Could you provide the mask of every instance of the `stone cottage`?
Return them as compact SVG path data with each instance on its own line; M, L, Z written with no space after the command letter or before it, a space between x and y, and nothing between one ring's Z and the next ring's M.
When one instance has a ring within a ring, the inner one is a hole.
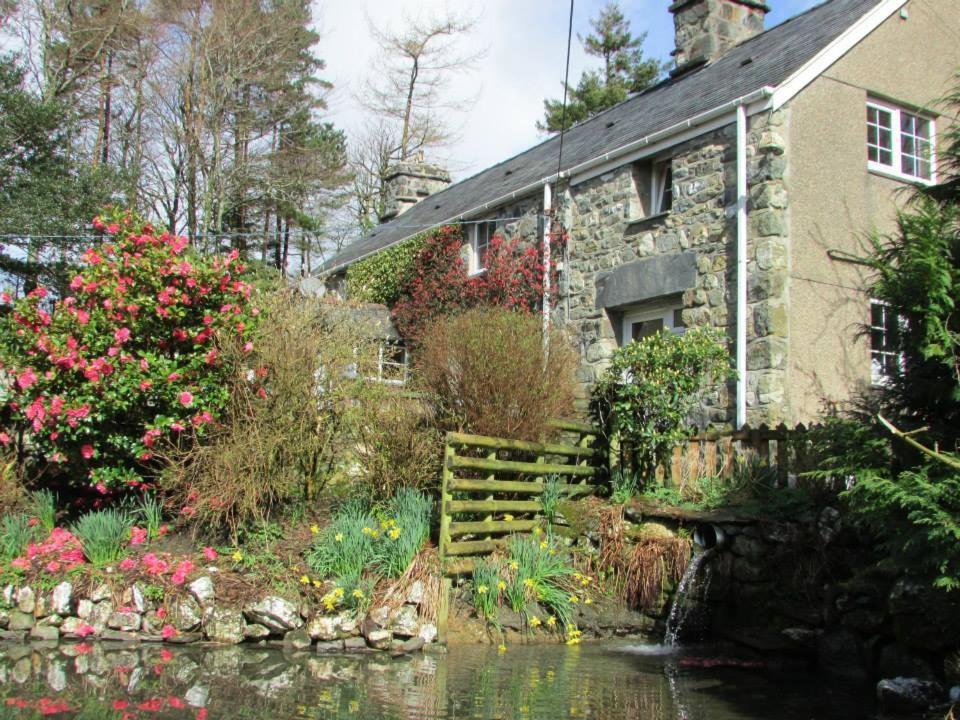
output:
M811 421L829 404L841 403L881 382L899 362L887 343L898 320L864 293L866 269L855 261L867 233L892 231L896 208L910 185L937 182L937 140L952 120L937 103L956 82L960 60L960 14L957 0L830 0L765 31L766 5L759 0L678 0L670 6L676 29L675 67L663 82L567 131L558 173L558 136L452 186L438 169L409 164L398 169L401 192L393 194L392 218L330 260L321 271L334 288L350 264L404 240L422 228L464 222L470 271L482 272L485 249L494 231L543 243L552 222L569 234L562 262L560 301L550 320L568 325L582 353L579 377L586 392L618 345L652 332L708 325L723 329L730 338L739 380L708 397L704 420L735 425Z

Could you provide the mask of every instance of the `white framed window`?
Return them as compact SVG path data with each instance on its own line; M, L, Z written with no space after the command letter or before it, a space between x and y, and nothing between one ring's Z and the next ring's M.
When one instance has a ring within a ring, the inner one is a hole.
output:
M880 300L870 299L870 320L869 327L871 366L871 380L874 385L883 385L903 370L903 358L898 349L898 338L904 322L888 304Z
M894 105L875 100L869 100L866 107L868 168L884 174L890 174L906 180L928 184L935 182L935 123L931 117L915 113Z
M653 167L651 189L651 214L661 214L670 212L673 204L673 187L672 158L655 163Z
M686 328L682 318L682 306L678 303L661 303L657 305L642 306L632 309L628 308L623 313L621 336L621 345L625 345L631 341L637 341L664 330L678 334L682 334Z
M469 232L469 244L470 248L468 270L470 275L481 273L486 269L487 257L491 243L496 232L496 222L479 222L471 225Z
M401 343L385 341L380 344L378 352L376 376L367 379L393 385L403 385L407 383L409 372L407 350Z

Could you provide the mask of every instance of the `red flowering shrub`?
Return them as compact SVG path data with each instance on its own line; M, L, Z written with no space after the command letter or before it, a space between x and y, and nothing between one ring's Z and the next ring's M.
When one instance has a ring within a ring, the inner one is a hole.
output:
M542 307L543 283L545 267L539 246L524 244L517 238L506 240L498 234L493 237L486 255L484 272L470 276L461 254L463 239L459 226L444 226L427 236L416 257L410 279L401 290L400 297L393 309L394 321L401 336L411 345L418 345L426 329L442 317L476 307L501 307L525 313L537 313ZM556 263L551 261L551 303L555 302L557 282Z
M160 233L127 213L114 213L110 219L96 219L94 224L106 233L103 244L86 250L67 297L54 298L41 286L15 302L5 293L2 299L8 310L0 318L0 366L3 388L0 445L17 444L21 459L36 461L38 469L71 481L86 481L102 490L125 483L136 485L156 471L153 449L160 439L202 435L227 400L223 378L232 371L218 357L217 341L237 339L249 352L253 345L246 339L257 314L250 301L251 287L235 255L225 258L201 258L190 252L187 239Z

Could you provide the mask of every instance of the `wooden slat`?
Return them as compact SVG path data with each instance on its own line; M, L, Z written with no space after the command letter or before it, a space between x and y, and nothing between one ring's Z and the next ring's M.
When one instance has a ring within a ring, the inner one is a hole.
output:
M472 557L459 557L447 561L444 565L444 572L448 575L468 575L473 573L475 565L476 558Z
M540 501L506 501L470 500L460 501L454 500L445 503L445 509L448 514L452 514L464 512L506 513L517 512L539 512L542 508Z
M502 547L505 543L505 539L496 539L492 540L487 540L452 542L447 545L446 553L447 557L456 556L484 554L488 554Z
M538 454L580 457L593 457L599 452L593 448L555 443L541 443L497 438L493 437L454 432L449 432L446 436L447 444L460 445L474 447L524 451Z
M546 475L555 474L560 475L593 476L596 471L593 467L574 465L552 464L539 464L531 462L507 461L465 457L458 454L447 458L447 467L452 470L461 469L506 473L537 475Z
M539 520L516 520L510 521L503 520L499 521L451 522L448 531L450 538L470 534L481 534L527 532L531 531L539 524Z
M534 482L477 479L452 477L448 483L448 491L471 492L527 494L535 495L540 494L544 491L544 482ZM592 485L561 483L561 487L568 496L588 494L595 490L596 486Z
M588 434L598 434L598 429L588 423L570 420L553 419L548 421L548 426L558 429L571 432L576 432Z

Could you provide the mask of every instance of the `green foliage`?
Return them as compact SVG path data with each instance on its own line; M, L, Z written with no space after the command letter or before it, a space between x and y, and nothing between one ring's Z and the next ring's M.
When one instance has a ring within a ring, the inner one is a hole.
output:
M0 562L8 563L13 559L22 555L33 536L33 529L30 524L30 519L27 515L20 513L4 515L0 521Z
M409 279L418 253L423 245L426 234L419 234L351 265L346 273L347 295L352 300L360 302L377 303L392 306L399 297L402 289Z
M506 595L513 610L521 612L529 602L535 602L546 608L565 627L570 625L572 613L570 599L571 593L568 586L575 572L566 550L546 539L541 540L537 537L514 535L508 539L507 545L509 577L506 582Z
M306 553L306 562L319 576L335 578L340 582L357 582L367 567L371 565L375 557L375 540L379 533L379 524L364 501L354 500L348 502L337 511L329 524L321 532Z
M413 489L405 488L398 491L385 508L385 518L380 521L380 533L375 543L375 564L377 569L389 577L399 578L408 568L414 557L429 537L432 508L431 498Z
M85 556L94 566L103 566L117 561L124 555L124 548L129 538L129 532L134 520L127 512L117 509L106 509L88 512L79 518L73 528L74 535L79 539Z
M57 508L57 497L50 489L41 489L30 493L30 512L38 519L40 526L48 533L53 530L56 524Z
M613 503L620 504L624 504L630 501L637 493L640 485L638 476L636 472L621 465L614 468L611 473L610 480L610 499Z
M626 99L629 94L638 92L654 84L659 78L662 68L656 60L643 57L641 47L646 37L645 33L635 38L630 31L630 22L626 19L616 2L608 3L590 23L594 31L585 38L580 38L586 53L602 59L604 64L602 71L585 71L576 87L568 86L566 111L559 100L544 100L545 118L536 125L542 131L557 132L585 120Z
M498 586L501 581L501 570L500 563L493 559L482 558L476 561L474 568L472 587L472 595L474 608L478 616L496 624L498 620L498 605L500 590Z
M147 531L147 537L151 539L159 537L159 530L163 522L163 503L154 495L144 495L139 504L137 509L137 513L142 520Z
M687 435L685 424L701 393L730 376L730 359L722 336L714 329L696 328L679 335L669 332L659 332L638 342L633 341L615 351L609 366L595 387L591 409L595 420L610 434L619 434L622 443L631 450L636 469L648 478L673 446Z
M559 475L552 475L547 477L544 483L544 487L540 497L542 508L542 513L548 524L552 526L555 521L558 511L558 506L564 495L564 487L566 483Z

